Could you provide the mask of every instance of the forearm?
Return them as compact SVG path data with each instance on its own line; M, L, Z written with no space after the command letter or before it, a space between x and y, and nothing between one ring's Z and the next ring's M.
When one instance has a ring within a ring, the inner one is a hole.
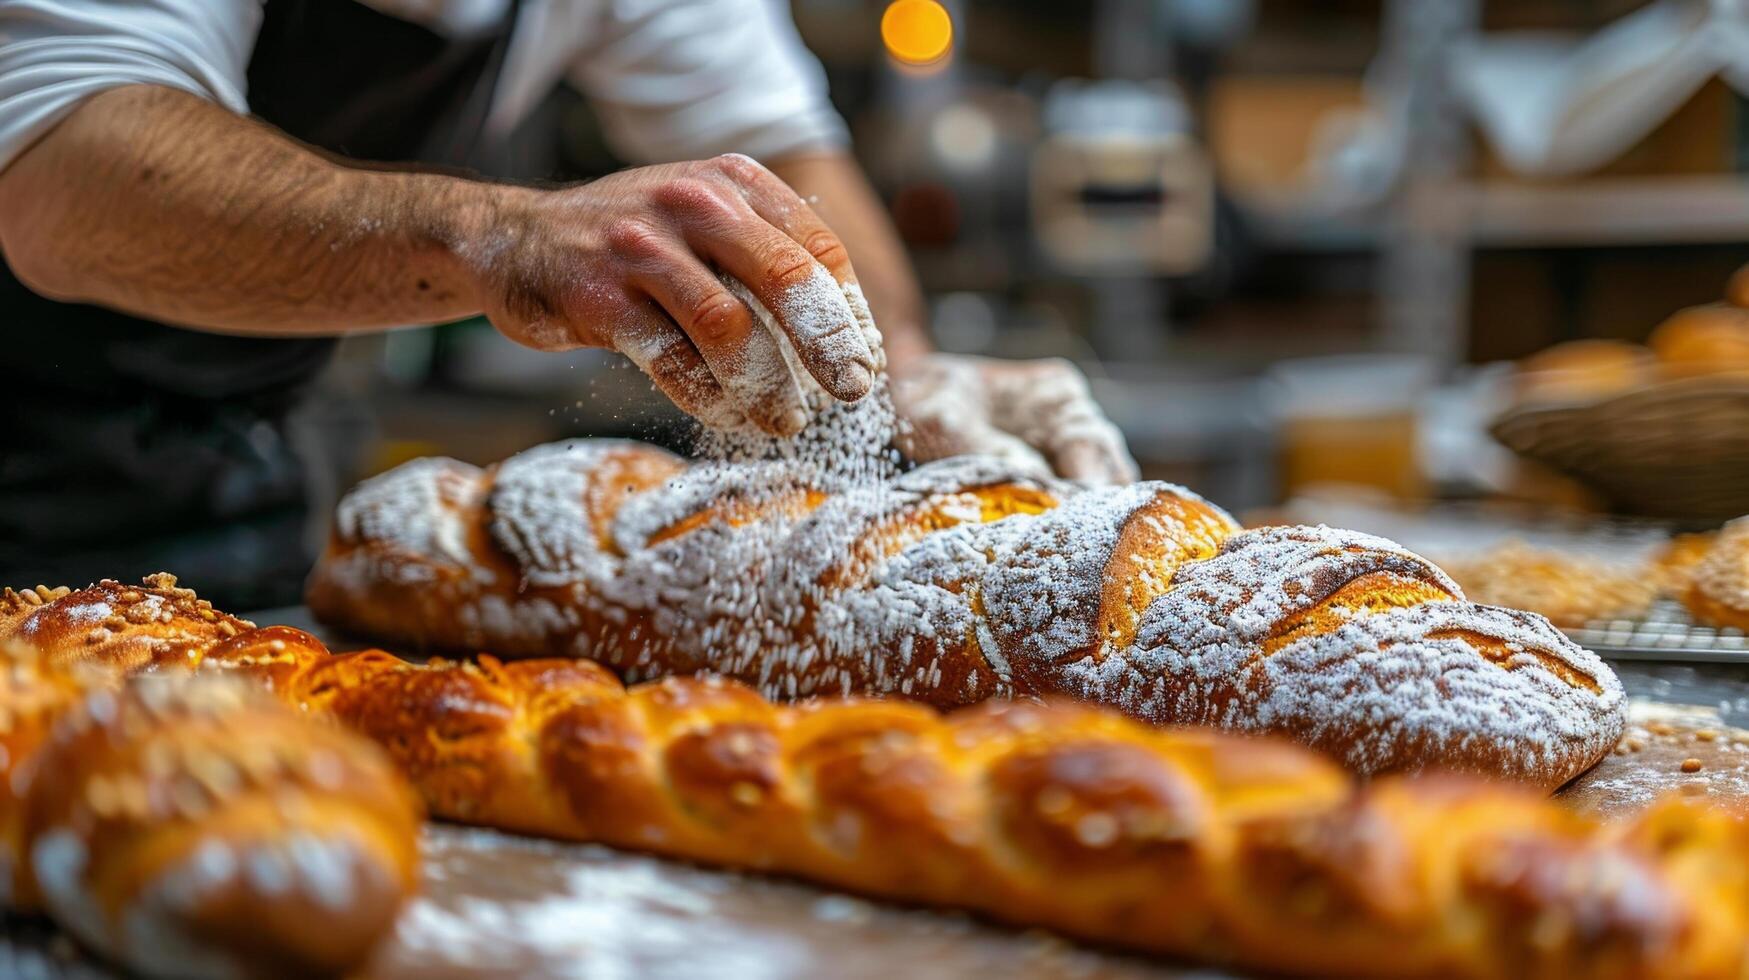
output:
M505 196L525 192L435 174L365 170L328 159L266 126L184 93L150 86L130 86L92 97L0 175L0 246L15 274L34 289L56 299L103 304L152 318L216 331L273 334L346 331L451 319L480 310L480 300L454 250L486 227Z
M805 198L845 245L883 337L890 364L901 369L934 349L927 332L925 303L906 253L883 206L854 161L844 153L824 152L781 159L772 163L770 168Z

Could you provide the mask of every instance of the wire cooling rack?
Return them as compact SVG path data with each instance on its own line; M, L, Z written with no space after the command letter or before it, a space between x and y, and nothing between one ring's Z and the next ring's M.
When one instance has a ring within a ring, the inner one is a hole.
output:
M1603 656L1618 659L1736 663L1749 663L1749 638L1737 629L1715 629L1694 624L1679 603L1665 599L1657 601L1642 619L1597 621L1564 630L1574 641Z

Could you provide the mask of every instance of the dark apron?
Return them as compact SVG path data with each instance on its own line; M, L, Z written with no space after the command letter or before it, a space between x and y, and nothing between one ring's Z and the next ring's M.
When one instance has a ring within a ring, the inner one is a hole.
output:
M159 570L173 571L223 607L239 610L297 602L312 558L307 543L306 469L287 436L287 419L335 351L335 339L255 339L223 336L165 326L95 306L56 303L34 295L0 263L0 420L0 585L81 585L103 576L126 580ZM490 36L456 42L348 0L269 0L247 75L251 112L308 143L361 160L467 165L483 124L518 4Z

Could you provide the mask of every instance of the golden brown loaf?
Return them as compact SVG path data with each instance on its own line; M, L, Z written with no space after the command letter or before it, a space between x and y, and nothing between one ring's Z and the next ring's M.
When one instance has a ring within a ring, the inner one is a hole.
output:
M673 678L628 689L598 664L573 660L410 664L377 651L329 658L315 640L285 630L245 635L211 650L201 666L264 677L283 698L339 720L383 744L440 817L549 837L597 842L718 865L792 875L874 896L961 910L1124 948L1296 975L1474 977L1741 977L1749 929L1749 833L1737 818L1673 800L1633 823L1605 827L1528 792L1451 777L1380 780L1360 790L1342 770L1297 747L1194 729L1159 729L1072 702L995 702L942 716L916 703L852 700L777 706L737 683L713 678Z
M390 928L415 882L419 806L377 748L335 727L299 716L234 678L142 677L123 684L114 673L77 674L56 668L15 636L0 643L0 886L0 909L46 913L77 938L135 972L162 977L293 977L337 975L357 970Z
M787 483L781 467L719 466L688 470L672 455L632 442L580 441L536 448L486 470L442 458L416 461L359 486L341 503L332 540L309 585L309 603L323 621L400 646L594 658L631 680L710 671L743 680L770 697L890 692L948 708L996 697L1065 695L1111 706L1151 723L1208 725L1292 736L1365 773L1439 766L1557 786L1592 764L1620 735L1622 691L1609 669L1538 616L1472 604L1437 567L1383 539L1318 526L1242 530L1220 509L1169 483L1087 490L972 457L926 465L885 484L829 495Z
M1451 777L1381 780L1359 789L1342 770L1299 748L1210 731L1145 727L1106 710L1065 703L993 703L943 716L915 703L852 700L777 706L737 683L711 678L670 679L627 689L600 665L571 659L413 665L377 651L333 657L312 636L275 626L187 647L166 645L131 670L238 674L378 742L440 817L537 835L591 841L736 868L781 873L880 897L976 912L998 920L1151 953L1313 976L1740 978L1749 934L1749 833L1738 818L1675 800L1630 823L1605 826L1524 791ZM86 640L70 616L46 640L52 653L78 652ZM45 602L48 607L102 602L122 586L110 583ZM121 627L152 638L187 614Z

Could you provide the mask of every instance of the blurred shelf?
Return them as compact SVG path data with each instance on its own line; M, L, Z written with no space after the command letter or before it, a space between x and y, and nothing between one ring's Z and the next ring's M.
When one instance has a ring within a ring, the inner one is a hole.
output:
M1602 179L1563 184L1484 183L1463 188L1472 217L1473 240L1482 245L1521 247L1573 245L1691 244L1740 242L1749 237L1749 180L1733 175Z
M1472 246L1485 248L1736 243L1749 238L1749 179L1733 175L1682 176L1596 179L1568 183L1464 182L1450 187L1448 205L1467 213ZM1377 207L1340 209L1321 203L1303 191L1246 192L1240 205L1257 237L1271 245L1315 251L1352 251L1378 247L1384 213Z

